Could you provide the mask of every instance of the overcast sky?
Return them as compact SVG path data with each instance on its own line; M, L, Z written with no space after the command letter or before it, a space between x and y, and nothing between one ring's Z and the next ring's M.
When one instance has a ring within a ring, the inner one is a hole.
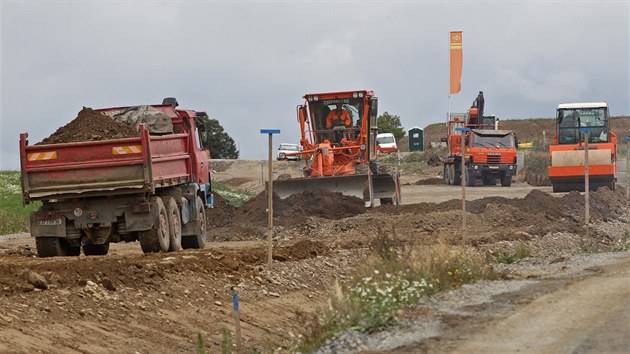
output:
M96 108L160 103L163 97L176 96L182 108L204 111L219 121L237 144L243 159L266 159L267 137L259 129L281 129L281 134L274 137L274 142L297 142L300 136L294 108L303 102L302 95L309 93L361 89L373 89L379 98L379 111L399 115L405 129L444 121L448 107L449 31L463 30L463 71L461 92L451 96L450 104L452 112L465 112L481 89L484 93L487 112L504 119L553 116L559 102L608 101L612 115L629 115L629 1L316 1L302 2L280 1L215 2L193 1L147 2L100 1L96 2L56 2L0 1L1 33L0 170L19 169L18 141L20 132L28 132L32 143L38 142L76 117L82 106Z

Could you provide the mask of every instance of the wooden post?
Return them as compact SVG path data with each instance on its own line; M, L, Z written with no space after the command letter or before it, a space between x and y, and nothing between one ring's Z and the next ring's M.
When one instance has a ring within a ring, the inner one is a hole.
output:
M466 170L465 139L466 132L470 132L470 128L456 128L455 130L461 133L461 174L462 198L462 245L465 244L466 222L466 184L467 182Z
M272 255L273 223L273 179L272 172L273 168L272 164L273 158L272 154L273 146L272 138L273 134L279 134L281 130L276 130L262 129L260 134L268 134L268 201L268 265L271 269L272 265Z
M625 137L624 139L627 143L626 165L626 206L628 217L630 217L630 135L629 137Z
M467 179L465 159L465 135L462 131L461 144L461 170L462 176L461 174L462 197L462 235L464 235L466 230L466 189ZM463 241L463 236L462 239Z
M588 239L590 235L589 230L590 208L590 189L589 166L589 136L592 128L580 128L580 131L584 133L584 147L585 153L584 157L585 161L584 163L585 169L585 182L584 180L585 188L585 216L586 238Z

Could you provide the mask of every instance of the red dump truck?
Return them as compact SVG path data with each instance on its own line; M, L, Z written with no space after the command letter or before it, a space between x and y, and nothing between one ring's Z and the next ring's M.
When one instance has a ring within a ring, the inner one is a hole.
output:
M89 141L29 146L26 133L20 134L21 181L25 205L36 199L44 204L30 216L31 235L36 238L37 253L41 257L64 256L78 256L82 250L85 255L106 255L111 242L130 242L138 240L144 253L176 251L185 248L204 248L207 235L205 209L213 206L209 164L208 137L203 118L208 116L205 112L176 109L178 103L173 99L165 99L161 105L144 106L163 113L172 125L172 132L164 134L152 134L145 124L139 124L139 137L97 141ZM109 115L124 111L131 107L117 107L94 110Z

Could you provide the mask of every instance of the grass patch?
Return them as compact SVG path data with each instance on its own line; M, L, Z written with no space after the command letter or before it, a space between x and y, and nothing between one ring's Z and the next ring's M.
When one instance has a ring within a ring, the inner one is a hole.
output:
M41 206L41 202L35 202L23 207L23 202L19 171L0 171L0 220L3 220L0 224L0 234L7 234L25 232L29 232L29 216L31 212L36 210Z
M544 176L548 176L548 168L550 164L550 159L548 151L542 151L530 150L526 155L524 161L524 166L527 172L528 173L532 173L538 175Z
M378 161L380 165L392 167L396 166L398 169L407 173L417 173L422 172L432 165L440 165L442 157L446 156L448 152L446 149L432 149L434 148L419 152L407 152L395 154L383 155L379 156Z
M629 229L625 229L622 236L620 238L613 246L611 250L613 252L624 252L630 250L630 231Z
M515 250L511 252L504 252L499 255L496 259L497 263L507 264L511 264L521 259L527 258L527 257L531 256L531 250L524 242L519 242Z
M335 283L327 306L314 315L299 313L303 330L301 334L302 340L298 348L299 352L311 352L322 346L326 340L347 329L370 333L396 324L401 316L403 307L416 305L420 298L437 292L456 288L481 279L495 279L496 276L490 264L481 256L467 249L444 245L414 247L396 237L395 228L390 232L380 231L370 242L371 253L364 265L358 269L349 282L343 284Z
M256 195L256 193L247 190L232 188L222 183L213 181L212 186L213 191L217 193L222 197L227 200L233 205L240 208L243 204Z

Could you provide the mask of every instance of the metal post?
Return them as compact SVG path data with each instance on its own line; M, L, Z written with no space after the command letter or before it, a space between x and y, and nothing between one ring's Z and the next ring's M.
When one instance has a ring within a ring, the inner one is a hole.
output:
M235 332L237 348L237 353L242 353L242 343L241 339L240 322L239 305L238 292L234 289L236 288L232 287L232 292L233 304L235 324Z

